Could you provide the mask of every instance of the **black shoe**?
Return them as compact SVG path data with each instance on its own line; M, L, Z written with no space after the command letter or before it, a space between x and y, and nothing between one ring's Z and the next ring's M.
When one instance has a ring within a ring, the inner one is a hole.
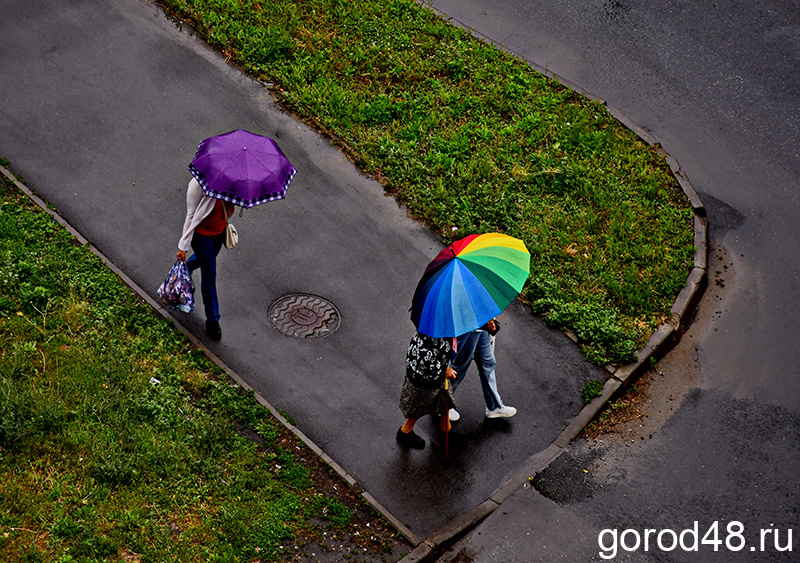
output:
M418 449L423 449L425 445L425 440L418 435L413 430L407 434L403 432L402 427L398 429L396 437L398 442L403 446Z
M206 321L206 331L208 335L212 340L219 341L221 340L221 329L218 321Z

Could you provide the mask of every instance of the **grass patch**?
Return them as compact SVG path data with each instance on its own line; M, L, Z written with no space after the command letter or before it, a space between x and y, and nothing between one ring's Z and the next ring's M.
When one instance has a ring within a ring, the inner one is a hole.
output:
M291 560L307 546L331 543L377 561L400 543L395 536L346 485L278 423L253 397L227 381L224 374L136 296L87 248L80 245L48 215L34 206L3 176L0 185L0 551L3 561L138 561L142 562Z
M630 362L651 332L664 320L691 267L693 255L692 209L661 156L620 125L601 104L586 99L533 71L529 66L452 26L412 0L346 2L330 0L160 0L168 13L190 22L213 45L253 77L276 84L274 91L280 103L333 139L360 168L377 178L413 215L450 240L478 232L502 232L522 239L532 254L531 277L522 296L550 324L576 333L588 359L598 364Z

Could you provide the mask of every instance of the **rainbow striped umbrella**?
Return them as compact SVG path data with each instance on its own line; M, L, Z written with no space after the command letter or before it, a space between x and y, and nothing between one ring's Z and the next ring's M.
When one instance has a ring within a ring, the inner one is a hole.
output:
M530 273L530 254L522 241L504 234L490 233L470 236L453 243L440 252L428 266L416 289L412 303L411 318L418 331L435 338L457 336L476 329L501 313L520 292Z

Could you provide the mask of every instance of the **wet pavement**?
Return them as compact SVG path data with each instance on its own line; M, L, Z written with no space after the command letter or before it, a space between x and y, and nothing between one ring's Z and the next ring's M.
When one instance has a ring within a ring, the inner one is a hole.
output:
M406 347L414 330L408 316L411 295L426 264L442 249L441 239L407 216L375 181L363 175L322 137L274 106L267 86L243 77L187 29L166 19L154 5L136 0L6 0L0 22L3 44L0 56L0 153L32 188L139 286L154 292L173 263L185 211L185 192L190 176L186 168L200 139L239 128L274 137L298 171L285 200L262 205L234 219L241 239L237 248L220 254L218 281L222 314L222 343L206 340L200 311L176 317L246 382L286 416L404 526L412 540L422 540L459 515L482 503L533 455L545 449L581 409L580 389L587 380L604 376L601 370L585 362L575 344L514 303L505 314L497 345L499 389L520 414L509 420L485 421L479 383L474 368L456 396L463 418L457 427L469 440L445 459L439 437L428 419L417 426L429 443L423 451L403 451L393 437L403 419L398 407ZM339 330L323 339L294 338L274 329L267 312L276 299L296 293L320 296L334 305L341 315Z
M540 490L521 489L440 561L601 561L599 535L602 530L689 529L698 521L702 535L716 522L725 541L729 522L742 522L746 544L740 550L704 545L697 551L617 548L616 561L796 561L800 454L796 442L800 419L800 380L797 368L800 272L794 255L800 241L800 190L800 34L798 1L690 3L682 2L595 1L435 0L432 6L480 34L604 100L657 139L676 158L706 204L710 228L709 285L693 323L676 349L662 361L639 420L600 441L579 440L554 463L557 470L543 474ZM779 530L779 547L785 547L789 528L795 532L792 552L776 549L771 531L763 551L759 541L760 530Z

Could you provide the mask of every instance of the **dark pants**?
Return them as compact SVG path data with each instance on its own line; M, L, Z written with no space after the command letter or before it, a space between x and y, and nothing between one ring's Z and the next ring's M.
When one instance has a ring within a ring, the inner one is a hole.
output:
M219 321L220 317L216 285L216 258L224 242L225 233L224 230L221 234L211 237L197 233L194 234L191 243L194 253L186 262L190 275L197 269L201 269L201 292L207 321Z

